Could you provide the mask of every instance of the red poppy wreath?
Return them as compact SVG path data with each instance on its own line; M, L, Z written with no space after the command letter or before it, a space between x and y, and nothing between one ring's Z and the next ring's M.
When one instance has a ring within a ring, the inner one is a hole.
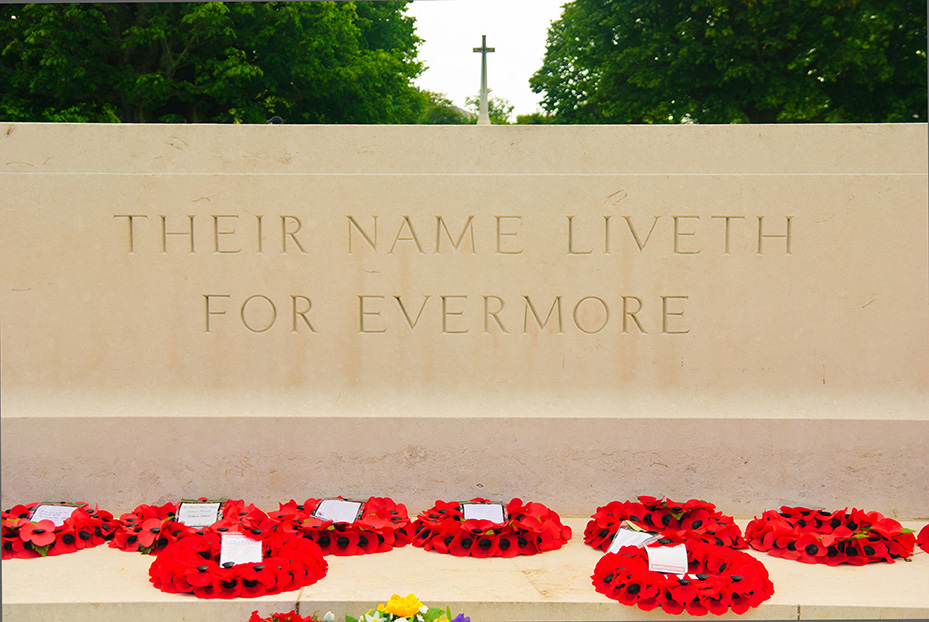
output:
M585 528L584 542L597 550L607 551L621 525L628 522L645 531L660 534L662 544L690 543L696 541L739 549L747 548L747 544L733 518L718 512L712 503L692 499L683 503L641 495L638 502L627 501L621 502L615 501L597 509Z
M763 564L749 554L729 548L693 541L687 543L688 573L682 576L671 575L649 570L648 547L623 546L618 552L605 554L596 565L592 580L597 591L621 603L648 611L660 607L668 614L679 614L685 611L689 614L698 616L708 613L722 615L730 609L736 614L740 614L770 598L775 591Z
M807 563L822 563L832 566L844 563L859 565L880 561L893 562L896 557L907 557L913 552L916 539L912 531L904 528L897 522L878 513L855 509L830 512L784 506L780 512L772 510L764 512L761 518L754 518L746 528L746 539L753 548L775 556Z
M189 526L177 520L177 513L181 504L167 503L161 506L140 505L131 512L121 515L118 522L118 528L108 546L126 551L138 551L144 554L157 554L168 545L186 536L199 535L224 527L228 530L232 525L240 525L247 529L268 527L269 516L252 504L246 506L242 500L223 500L213 502L220 506L221 518L208 526L202 527ZM208 502L207 498L201 498L192 503Z
M920 531L917 537L916 543L923 551L929 553L929 523L920 530Z
M300 505L293 500L280 506L279 510L268 515L273 519L288 524L292 530L319 545L325 555L348 556L384 552L410 544L409 528L410 522L406 507L388 498L371 497L365 502L352 502L340 498L333 500L308 499ZM330 502L334 501L355 504L358 508L351 521L332 520L318 511L323 501Z
M503 520L496 522L485 519L465 517L463 505L472 504L489 504L489 500L477 498L464 503L437 501L434 507L419 514L413 525L414 534L412 540L414 546L462 557L514 557L518 555L530 555L560 548L571 538L571 529L561 523L559 515L542 504L532 502L524 504L517 498L506 505Z
M116 525L111 513L83 503L51 502L15 506L0 515L2 526L2 559L17 558L30 558L59 555L97 546L113 536Z
M149 570L150 581L156 588L169 593L191 593L200 598L221 598L252 597L289 591L313 584L326 575L328 565L317 545L288 531L281 529L259 535L235 525L230 531L242 533L249 538L260 539L261 561L244 563L221 562L222 532L218 530L188 536L168 545L154 560Z

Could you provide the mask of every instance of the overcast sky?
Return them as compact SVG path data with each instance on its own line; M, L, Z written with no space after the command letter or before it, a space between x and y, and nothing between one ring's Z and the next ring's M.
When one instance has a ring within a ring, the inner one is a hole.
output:
M478 94L480 86L481 54L473 52L473 48L481 46L481 35L487 35L487 45L496 49L488 55L488 86L494 95L508 100L515 108L509 121L514 122L516 114L528 114L539 110L539 96L530 91L528 79L541 67L548 27L552 21L560 17L563 0L415 0L408 6L407 13L416 19L417 33L424 41L419 50L419 58L428 67L415 84L423 89L446 94L456 105L464 107L466 97Z

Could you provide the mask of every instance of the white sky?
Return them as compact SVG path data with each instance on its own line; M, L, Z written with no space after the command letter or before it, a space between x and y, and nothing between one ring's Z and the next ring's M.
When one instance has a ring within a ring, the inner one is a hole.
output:
M465 107L465 97L476 95L480 88L481 55L471 50L481 45L481 35L487 35L487 45L496 51L488 54L488 86L492 95L506 99L515 107L509 121L514 122L516 115L539 111L539 97L530 90L528 80L542 65L548 28L551 22L561 17L561 6L568 0L415 0L407 7L407 14L416 19L417 35L425 41L419 48L419 59L428 67L416 82L418 88L446 94L457 106Z

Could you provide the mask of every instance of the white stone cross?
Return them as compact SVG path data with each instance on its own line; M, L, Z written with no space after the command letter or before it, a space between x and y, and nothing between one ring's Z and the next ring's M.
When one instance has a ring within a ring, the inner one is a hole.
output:
M487 53L495 52L495 48L488 48L486 44L486 35L482 35L482 46L473 48L473 53L482 53L481 77L481 81L479 105L479 114L477 122L478 125L490 124L488 104L487 71Z

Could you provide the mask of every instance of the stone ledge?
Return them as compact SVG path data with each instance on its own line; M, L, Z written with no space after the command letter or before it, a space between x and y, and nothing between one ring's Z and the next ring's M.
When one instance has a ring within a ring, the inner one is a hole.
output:
M366 557L329 557L330 574L319 583L296 591L261 598L207 601L181 595L165 594L149 586L147 570L152 558L101 547L75 554L38 560L7 560L3 562L3 619L8 622L158 622L173 620L189 622L246 621L253 609L265 614L298 608L301 614L334 612L339 620L345 613L356 615L397 593L415 592L424 603L451 606L454 612L465 612L476 622L575 620L653 620L685 618L625 607L593 591L589 577L600 553L584 545L581 537L587 518L565 519L576 534L563 549L531 557L480 560L435 554L411 547ZM750 552L764 561L775 585L774 597L742 616L728 615L723 618L766 619L832 619L929 618L929 555L918 552L911 562L835 567L811 566ZM905 526L916 529L922 525L914 522Z
M544 503L563 516L590 516L599 504L644 494L664 495L674 499L703 498L730 516L751 516L781 504L831 508L855 506L900 520L926 519L929 463L924 457L929 421L871 420L718 419L486 418L390 418L126 417L2 418L3 507L46 499L85 500L111 512L126 511L143 502L158 504L188 496L238 498L268 509L290 499L389 496L413 513L429 507L438 499L488 498L507 501L513 497Z

